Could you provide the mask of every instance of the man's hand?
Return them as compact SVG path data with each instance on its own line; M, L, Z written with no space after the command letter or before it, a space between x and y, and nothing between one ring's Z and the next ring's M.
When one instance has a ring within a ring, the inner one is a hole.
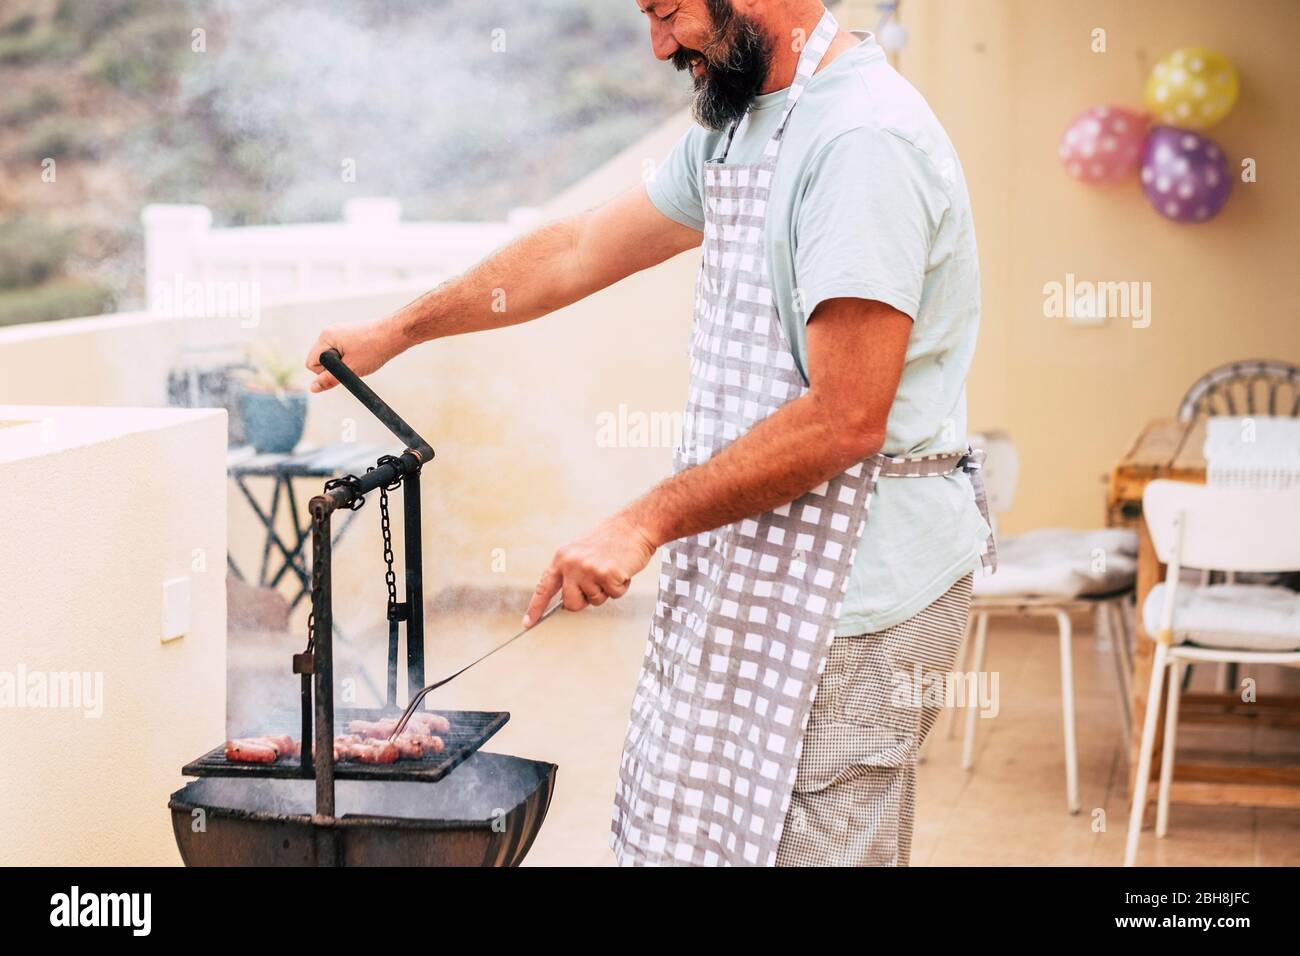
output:
M618 514L586 535L560 548L541 578L523 619L523 627L530 627L539 619L556 593L561 591L565 607L573 612L590 605L599 606L610 598L619 598L626 593L632 577L646 566L658 546L627 514Z
M340 353L349 367L361 377L373 373L412 344L401 331L401 324L395 315L381 320L328 327L321 333L307 354L306 367L318 375L309 387L312 392L321 392L337 385L337 380L320 365L319 358L322 352L332 348Z

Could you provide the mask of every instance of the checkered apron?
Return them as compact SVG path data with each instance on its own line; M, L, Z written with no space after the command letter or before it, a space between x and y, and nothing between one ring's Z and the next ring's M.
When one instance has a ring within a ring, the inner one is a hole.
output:
M873 456L780 508L666 545L656 608L631 713L616 793L610 842L621 864L770 865L774 862L797 771L804 733L876 482L880 476L926 477L967 470L982 504L978 454L969 452L915 459ZM785 113L758 165L708 161L703 168L705 227L690 355L691 382L681 444L674 452L674 471L699 465L805 390L773 302L763 237L771 182L784 129L799 98L839 27L828 11L806 43L787 97Z

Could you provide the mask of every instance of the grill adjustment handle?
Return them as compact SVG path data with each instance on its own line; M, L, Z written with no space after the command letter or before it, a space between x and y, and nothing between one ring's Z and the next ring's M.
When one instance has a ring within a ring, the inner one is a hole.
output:
M344 362L342 356L336 349L328 349L319 356L320 364L329 372L372 414L396 437L419 458L421 464L426 464L435 456L432 447L382 399L351 369Z

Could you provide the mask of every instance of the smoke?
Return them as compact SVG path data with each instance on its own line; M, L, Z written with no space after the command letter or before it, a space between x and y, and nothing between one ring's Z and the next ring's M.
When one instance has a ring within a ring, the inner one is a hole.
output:
M227 738L259 732L284 732L299 736L300 732L293 720L300 678L291 671L291 657L305 646L305 638L290 626L289 602L277 591L252 586L231 577L227 582L228 635L227 644Z
M360 195L399 196L410 218L501 218L510 206L541 203L682 104L679 80L651 58L636 9L600 0L454 0L380 3L346 0L329 3L275 0L194 0L194 18L210 33L209 48L183 76L180 93L184 109L203 116L229 144L227 160L265 184L264 208L242 212L260 222L335 219L343 200Z
M228 625L226 738L269 733L287 733L297 738L301 736L301 677L291 670L292 656L306 648L305 609L310 598L304 597L299 613L290 613L289 602L280 591L256 587L230 578L227 584ZM336 716L349 709L378 707L384 704L387 660L387 631L381 579L361 607L352 609L359 623L335 623L333 647Z
M542 202L687 103L679 74L650 56L642 17L633 5L597 0L455 0L375 3L286 0L193 0L195 23L208 31L208 48L185 73L179 93L186 107L228 143L227 162L263 182L260 205L243 213L256 223L337 218L342 201L359 196L390 195L401 199L406 218L493 218L514 206ZM554 547L585 529L570 516L608 514L641 486L611 480L627 470L607 464L630 456L595 448L591 416L544 416L537 397L564 392L547 366L504 372L487 340L460 348L437 381L437 401L409 402L412 381L391 392L379 375L375 387L433 441L441 456L425 479L425 597L436 602L445 586L472 583L455 599L490 615L511 601L514 616L494 620L482 639L505 638L523 607L515 597L531 589ZM299 678L290 672L290 656L306 647L305 600L293 613L264 619L248 612L256 596L231 592L227 731L233 735L258 731L298 733ZM376 499L371 498L335 554L337 709L382 705L387 647ZM441 630L440 615L430 614L427 641L428 678L435 679L474 656L462 636ZM400 494L393 501L393 538L398 560L399 599L403 598ZM214 215L227 222L241 213L218 204ZM249 571L246 541L236 559ZM355 171L355 182L344 181L345 162ZM542 442L547 454L529 453Z

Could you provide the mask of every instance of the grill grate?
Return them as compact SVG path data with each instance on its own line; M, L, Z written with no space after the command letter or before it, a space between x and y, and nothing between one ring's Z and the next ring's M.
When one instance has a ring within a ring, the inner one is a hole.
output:
M335 778L342 780L414 780L428 782L440 780L480 748L509 720L509 712L451 711L430 711L446 717L452 729L441 736L446 746L443 753L414 759L404 759L392 764L381 765L340 762L335 765ZM272 764L233 762L225 757L223 744L181 768L185 776L212 776L298 778L304 777L304 770L298 758L277 761ZM366 709L355 709L335 712L336 727L346 733L347 724L353 720L372 720L397 716L400 712ZM271 726L281 728L263 733L288 733L297 738L301 728L292 726L292 719L286 715L285 719L272 721ZM307 766L305 776L312 776L311 766Z

